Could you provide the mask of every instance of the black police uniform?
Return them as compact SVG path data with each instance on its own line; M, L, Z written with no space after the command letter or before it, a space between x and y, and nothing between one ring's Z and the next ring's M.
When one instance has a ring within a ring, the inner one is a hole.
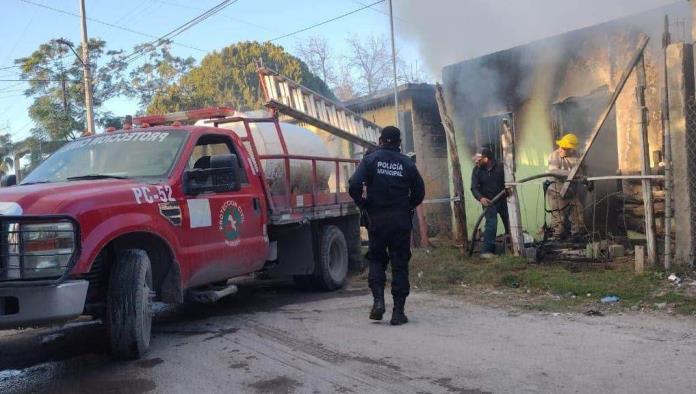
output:
M390 260L392 265L392 294L394 298L395 309L401 307L401 313L410 289L408 269L408 263L411 257L410 240L412 225L412 212L423 200L425 192L424 183L413 161L399 152L398 147L382 146L362 160L355 173L349 180L349 193L359 207L368 212L370 222L368 230L369 236L369 285L376 299L383 296L386 279L386 269ZM367 198L363 199L363 183L367 188Z

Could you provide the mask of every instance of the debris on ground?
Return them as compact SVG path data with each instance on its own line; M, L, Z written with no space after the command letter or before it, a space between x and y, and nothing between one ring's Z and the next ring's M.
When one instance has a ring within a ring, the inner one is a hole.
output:
M590 309L583 313L587 316L604 316L604 314L600 311L592 309Z
M669 275L667 279L671 282L677 285L681 283L682 281L682 279L675 274L673 273Z
M607 304L608 303L615 303L620 301L620 297L613 295L607 295L609 296L602 297L600 301L603 303Z

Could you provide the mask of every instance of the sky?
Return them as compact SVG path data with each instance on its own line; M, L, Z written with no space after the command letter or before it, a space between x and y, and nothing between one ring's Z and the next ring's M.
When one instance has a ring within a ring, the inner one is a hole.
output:
M397 48L406 62L424 64L427 77L431 80L438 80L443 65L612 19L664 5L675 0L393 0ZM264 41L279 37L364 7L377 0L238 0L221 12L175 38L175 43L171 49L177 56L191 56L199 61L209 51L214 51L238 41L253 40ZM80 42L80 18L37 6L29 3L42 4L71 13L79 13L79 0L0 0L3 11L3 22L0 27L0 79L19 79L17 69L1 69L14 64L14 59L29 55L41 44L53 38L63 37L75 42ZM217 4L222 0L86 0L87 14L90 18L157 36L164 34ZM337 53L346 53L346 39L352 36L389 35L386 1L374 6L298 34L275 41L293 53L299 40L316 35L325 37ZM33 125L26 113L31 101L22 95L24 83L0 81L0 132L12 134L15 141L25 138ZM93 21L88 23L89 36L104 39L109 49L128 49L152 39ZM107 102L104 108L119 115L134 114L137 108L135 99L119 98ZM193 46L204 51L194 50L185 46Z

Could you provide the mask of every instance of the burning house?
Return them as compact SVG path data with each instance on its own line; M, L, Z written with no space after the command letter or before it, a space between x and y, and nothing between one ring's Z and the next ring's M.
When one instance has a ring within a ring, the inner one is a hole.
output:
M546 172L547 158L561 134L572 132L578 135L581 147L590 138L598 118L605 110L643 36L650 38L643 53L646 79L644 94L647 111L647 140L650 171L655 174L664 173L664 129L662 125L662 95L664 83L663 36L665 15L669 17L672 42L666 49L668 75L670 119L675 186L674 190L676 239L677 260L692 262L694 246L692 226L696 175L690 165L695 159L689 147L696 144L688 117L694 95L694 75L691 28L692 22L692 4L684 1L659 9L590 27L447 66L443 70L442 79L447 106L454 123L457 144L466 188L473 164L469 159L478 147L488 145L501 160L501 122L507 118L512 125L514 138L514 157L517 179ZM593 176L640 174L641 169L641 129L642 112L637 99L637 73L634 69L620 93L614 106L589 149L584 164L584 175ZM587 231L607 235L625 234L629 231L645 232L640 181L595 182L595 191L583 190ZM530 183L519 188L522 224L528 233L536 235L544 222L546 205L541 183ZM664 211L663 182L654 182L652 188L658 235L661 231ZM466 204L469 229L480 212L480 206L467 192Z

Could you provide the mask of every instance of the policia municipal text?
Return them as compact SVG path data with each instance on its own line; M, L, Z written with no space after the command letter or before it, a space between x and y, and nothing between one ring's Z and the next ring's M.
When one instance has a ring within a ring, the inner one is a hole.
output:
M368 214L369 220L368 228L369 240L369 285L372 291L374 301L370 316L372 320L381 320L385 311L384 291L387 265L391 262L392 268L392 283L391 290L394 301L391 325L399 325L409 322L403 310L410 289L408 265L411 255L410 244L413 212L416 207L422 203L425 193L423 181L413 161L408 157L400 153L401 136L398 128L391 126L382 129L380 137L380 148L364 157L353 176L349 179L349 193L359 207ZM363 197L363 185L367 190L366 197Z

